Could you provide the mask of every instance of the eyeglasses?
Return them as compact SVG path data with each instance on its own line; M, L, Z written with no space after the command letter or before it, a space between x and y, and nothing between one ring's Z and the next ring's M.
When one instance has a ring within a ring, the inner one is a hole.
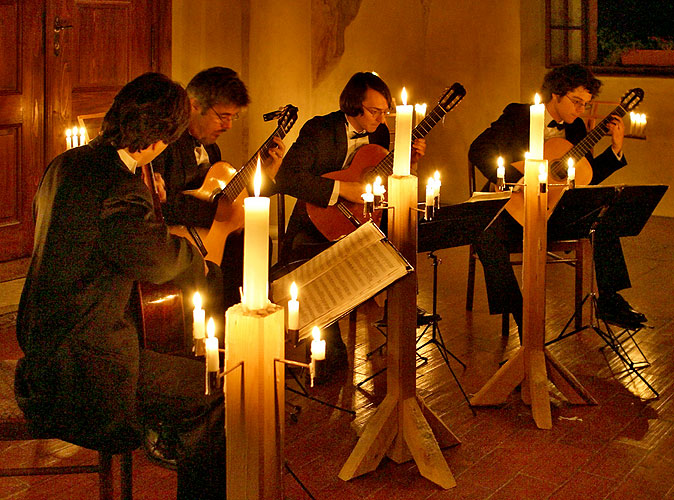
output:
M376 119L382 116L388 116L391 112L391 110L389 109L382 110L382 109L375 108L363 106L363 109L367 110L372 116Z
M575 97L571 97L567 94L564 95L569 99L576 109L589 110L591 109L592 105L590 102L585 102L581 99Z
M228 122L232 122L238 120L240 117L239 113L232 114L228 113L219 114L212 106L209 109L213 111L217 118L223 125Z

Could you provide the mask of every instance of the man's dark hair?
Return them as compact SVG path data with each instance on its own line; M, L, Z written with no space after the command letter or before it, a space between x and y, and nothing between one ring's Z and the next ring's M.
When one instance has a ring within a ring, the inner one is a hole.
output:
M569 64L564 66L556 68L550 71L545 75L541 89L543 97L543 102L547 102L551 100L553 94L563 96L578 87L583 87L595 98L599 93L602 82L595 77L589 69L578 64Z
M385 82L378 76L371 72L360 72L353 75L347 83L342 92L339 99L340 105L340 109L348 116L358 116L364 113L362 103L368 88L380 93L385 97L389 108L391 108L392 104L391 94L389 89Z
M103 141L119 149L128 148L129 152L138 152L159 141L169 143L175 141L186 129L189 119L189 100L183 87L162 74L156 73L145 73L125 85L115 97L112 105L104 117L101 134Z
M194 98L198 101L202 108L202 114L204 114L213 106L217 104L228 105L232 105L242 108L246 106L251 102L245 85L240 79L235 71L229 68L223 67L213 67L202 71L195 75L187 86L187 92L190 98Z

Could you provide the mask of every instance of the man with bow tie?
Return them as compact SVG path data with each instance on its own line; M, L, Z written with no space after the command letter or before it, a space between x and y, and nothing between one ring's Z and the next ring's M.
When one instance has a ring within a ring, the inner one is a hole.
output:
M386 123L386 118L392 106L391 92L385 82L376 74L369 72L360 72L353 75L344 88L339 99L340 109L329 114L312 118L301 129L298 138L288 151L279 170L276 180L278 189L298 199L323 207L335 205L340 197L352 202L362 203L361 195L365 192L365 183L338 181L321 176L327 173L347 168L353 155L359 147L368 144L376 144L388 149L390 140L390 133ZM283 246L282 261L289 262L313 256L328 246L329 242L310 221L304 203L298 203L292 212ZM323 332L327 342L327 357L329 363L346 361L345 348L338 329L333 327ZM419 158L424 155L426 144L424 139L418 139L413 142L411 160L414 168Z
M154 162L155 171L162 175L166 185L167 201L162 207L167 224L203 228L210 228L216 213L217 203L211 203L183 194L183 190L195 189L201 186L211 166L222 159L220 149L216 142L219 136L231 129L239 114L251 102L246 87L233 69L222 67L213 67L200 72L192 78L186 89L190 100L190 116L188 128L176 142L170 145ZM240 302L239 288L242 284L243 262L243 235L241 230L230 234L227 240L222 261L218 263L222 269L224 290L224 309ZM275 138L276 147L269 149L270 159L261 167L268 180L262 184L267 192L280 165L286 147L279 138ZM242 216L238 222L243 226Z
M560 137L575 145L587 135L586 126L581 116L599 92L602 83L586 68L575 63L551 70L545 75L541 89L545 106L545 140ZM530 104L511 103L504 110L501 116L474 140L469 149L469 161L478 168L491 183L497 184L497 157L504 157L506 169L505 176L506 183L515 183L523 176L512 164L523 159L529 147ZM475 244L478 254L483 265L491 314L511 312L521 330L522 308L522 296L510 262L506 245L507 239L521 238L521 228L505 210ZM594 240L594 258L599 296L599 316L626 326L636 326L646 321L645 315L634 310L618 292L631 286L619 238L598 230ZM598 184L627 163L623 153L624 125L620 117L615 116L609 124L610 145L596 157L590 152L586 155L593 172L591 184Z

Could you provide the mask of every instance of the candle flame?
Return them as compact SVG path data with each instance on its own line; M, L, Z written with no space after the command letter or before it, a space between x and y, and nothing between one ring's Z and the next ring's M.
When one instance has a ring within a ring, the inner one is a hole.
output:
M543 183L546 179L547 181L547 165L543 163L539 165L539 177Z
M538 93L535 94L535 100L534 98L535 105L539 105L540 103L540 97Z
M193 297L193 303L195 307L196 310L200 310L202 306L202 300L201 296L199 292L195 292L194 296Z
M503 167L504 165L504 160L502 156L499 156L497 159L497 163L498 167Z
M574 162L573 158L569 158L567 162L568 167L570 168L574 166Z
M317 341L321 340L321 336L320 329L316 326L314 326L312 330L312 335L313 339Z
M215 333L215 325L214 321L212 317L210 317L207 324L207 334L208 338L213 338Z
M439 181L440 179L440 174L438 170L436 170L434 174L434 177L436 181Z
M371 194L372 192L372 186L371 184L367 184L366 187L366 192L367 194Z
M77 136L79 134L78 129L77 127L73 127L72 131L73 135Z
M291 297L292 300L296 301L298 296L298 288L295 282L293 281L290 287L290 291Z
M256 170L254 176L254 193L255 197L259 197L260 193L261 185L261 168L260 159L258 155Z
M403 105L407 105L407 93L405 87L403 87L401 95L401 97Z
M380 176L377 176L374 182L374 186L380 186L382 181Z
M69 128L67 129L66 130L66 135L67 137L71 137L72 133L71 129Z
M427 188L432 188L434 185L434 181L433 177L429 177L428 180L427 184Z

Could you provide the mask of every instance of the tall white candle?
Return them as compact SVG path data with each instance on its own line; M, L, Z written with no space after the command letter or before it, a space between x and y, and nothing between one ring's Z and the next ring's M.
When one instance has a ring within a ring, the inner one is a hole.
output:
M441 182L440 175L439 171L436 170L434 174L433 180L434 192L434 196L439 198L440 194Z
M425 200L426 206L433 206L434 204L435 192L435 183L433 178L429 177L426 187L426 195Z
M193 313L193 335L194 339L203 339L206 333L205 316L205 312L202 308L202 300L199 292L196 292L193 297L194 308Z
M568 167L567 170L567 180L570 182L575 180L575 169L574 162L573 158L569 158L567 162Z
M425 117L427 108L427 103L422 103L424 104L415 104L414 109L415 107L415 129L419 124Z
M293 281L290 288L291 299L288 302L288 330L299 330L299 309L298 292L298 288L295 282Z
M504 179L505 177L505 172L504 161L503 157L499 156L497 160L497 179Z
M79 141L80 146L82 146L86 144L86 131L85 127L80 127L80 143Z
M71 149L72 147L72 132L70 128L66 129L66 141L67 149Z
M72 139L72 143L73 147L77 147L79 146L78 141L78 129L77 127L73 127L72 132L73 136Z
M537 93L535 96L535 104L530 107L530 134L529 149L532 159L543 159L544 127L545 129L544 119L545 105L540 102L540 98Z
M207 332L208 337L205 339L206 361L206 372L219 372L219 341L217 337L215 337L215 325L212 317L208 319Z
M410 175L411 149L412 113L413 109L413 105L407 105L407 92L403 86L402 95L402 105L396 107L396 119L393 175L404 176Z
M261 176L260 159L258 158L254 182L255 196L244 198L244 258L243 281L243 303L250 310L264 309L268 303L269 215L269 209L270 201L268 197L260 197Z

